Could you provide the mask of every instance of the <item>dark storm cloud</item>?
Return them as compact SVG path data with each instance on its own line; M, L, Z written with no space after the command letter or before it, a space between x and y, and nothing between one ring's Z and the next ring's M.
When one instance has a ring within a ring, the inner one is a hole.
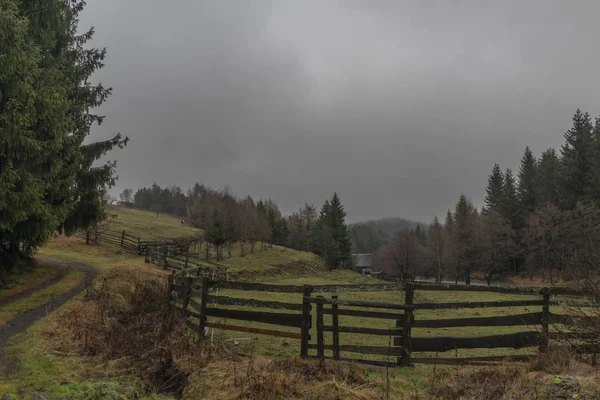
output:
M292 212L305 201L319 204L335 190L342 196L351 220L394 215L427 221L445 212L463 192L480 205L487 176L494 162L516 169L526 144L537 154L550 146L559 147L574 110L579 107L596 114L600 108L600 47L596 43L600 30L596 20L600 7L595 1L554 2L546 1L306 1L209 1L91 0L81 24L97 27L96 45L108 47L107 66L97 74L99 80L114 87L114 94L103 108L108 120L93 135L98 138L120 131L133 139L127 149L114 154L119 163L117 192L126 187L136 188L153 183L189 186L197 180L218 188L228 183L237 194L274 198L285 212Z

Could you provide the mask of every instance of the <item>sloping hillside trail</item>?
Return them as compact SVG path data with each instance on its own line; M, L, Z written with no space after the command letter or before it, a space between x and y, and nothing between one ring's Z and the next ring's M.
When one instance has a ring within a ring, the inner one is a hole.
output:
M78 270L83 272L85 276L83 281L75 287L43 304L28 311L9 321L0 328L0 374L5 375L15 371L18 363L18 357L13 354L9 354L5 351L7 344L12 337L23 332L35 323L45 317L50 313L70 300L91 285L97 273L93 267L83 263L63 260L52 258L44 258L44 264L49 265L55 268L59 271L57 276L64 276L69 270ZM40 290L51 284L47 282L36 287L34 291ZM10 299L13 301L23 298L31 294L33 291L27 291L17 299Z

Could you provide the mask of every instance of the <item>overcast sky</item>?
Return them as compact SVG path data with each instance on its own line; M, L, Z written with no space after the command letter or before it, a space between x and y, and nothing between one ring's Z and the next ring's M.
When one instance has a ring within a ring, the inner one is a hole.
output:
M346 207L350 221L397 215L427 222L454 205L461 192L481 206L487 177L494 163L517 169L526 144L538 155L550 146L559 148L577 107L596 115L600 109L600 1L474 1L240 0L89 0L79 27L96 26L95 46L108 48L107 66L95 76L115 91L101 111L108 116L104 124L93 132L92 139L103 139L119 132L132 138L128 148L110 154L118 163L119 180L114 194L127 187L176 184L188 189L196 180L218 189L228 184L236 194L275 199L284 213L292 213L306 201L319 205L336 190Z

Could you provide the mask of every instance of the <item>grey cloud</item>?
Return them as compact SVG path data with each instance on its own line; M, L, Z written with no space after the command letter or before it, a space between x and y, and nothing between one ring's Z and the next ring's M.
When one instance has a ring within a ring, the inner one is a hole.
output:
M96 77L114 88L114 94L102 109L108 119L92 136L102 139L119 130L133 139L129 147L112 155L118 160L120 178L116 191L157 183L189 186L197 180L219 188L228 183L237 194L274 198L285 212L291 212L307 201L319 204L335 190L339 193L352 220L395 215L427 221L451 207L462 192L480 205L486 178L494 162L516 169L526 144L538 154L550 146L559 147L576 107L595 113L600 109L600 83L596 78L600 65L599 27L596 21L600 6L597 2L487 1L220 1L90 0L81 26L94 25L98 29L94 45L108 47L107 65Z

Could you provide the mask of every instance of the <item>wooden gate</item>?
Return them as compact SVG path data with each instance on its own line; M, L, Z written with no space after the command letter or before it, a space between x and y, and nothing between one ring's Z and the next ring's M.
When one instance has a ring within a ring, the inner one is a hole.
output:
M336 360L384 366L409 366L411 354L411 330L414 319L413 310L414 286L408 283L405 294L405 304L401 304L347 300L340 300L337 295L332 295L330 300L320 296L312 297L304 295L304 304L316 304L316 328L317 332L316 343L309 344L308 348L317 350L317 358L321 359L330 358ZM365 335L386 336L390 338L388 346L343 345L340 341L340 333L349 333L359 335ZM396 320L396 328L383 329L364 326L347 326L339 322L339 316L362 317L372 319ZM340 353L356 353L392 357L396 357L396 362L342 357ZM325 332L331 332L331 345L324 345ZM324 315L331 315L331 325L324 325ZM329 350L333 353L332 357L325 357L325 350ZM365 308L378 310L379 311L365 310Z

